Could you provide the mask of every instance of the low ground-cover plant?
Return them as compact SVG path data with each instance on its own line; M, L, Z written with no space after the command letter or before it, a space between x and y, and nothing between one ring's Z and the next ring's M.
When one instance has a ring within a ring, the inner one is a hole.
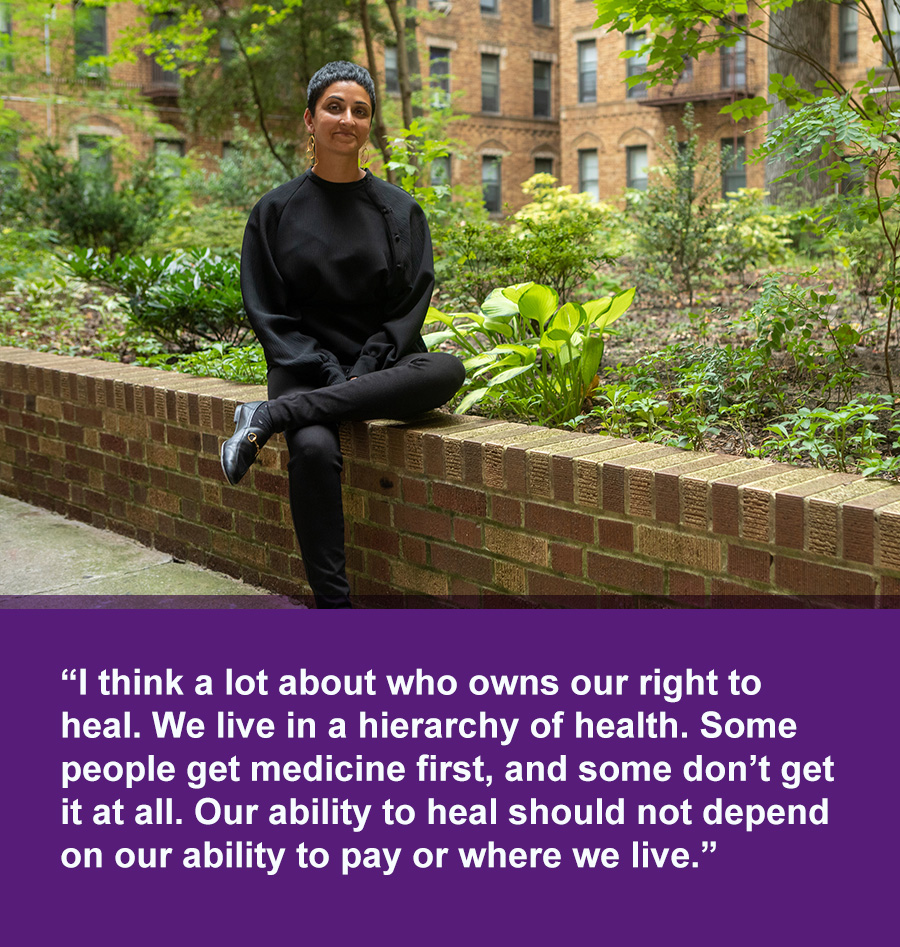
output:
M43 229L21 230L10 227L0 227L0 292L8 291L16 280L26 280L30 278L48 278L58 271L53 232Z
M233 345L223 342L218 342L192 353L179 355L163 354L137 359L140 364L153 366L203 377L216 377L244 384L264 385L266 381L266 363L262 348L257 342L244 345Z
M842 471L860 468L868 475L883 475L900 470L900 409L891 398L875 395L854 400L836 409L802 407L765 428L772 434L753 453L788 462L811 462L818 466L835 468ZM883 421L887 432L882 433L874 425Z
M80 280L73 280L57 269L49 268L45 274L13 279L0 296L0 344L70 355L97 354L98 349L117 349L127 315L125 300L119 295L101 291Z
M458 346L469 374L468 383L456 408L461 414L480 403L491 404L495 410L507 416L536 419L542 423L563 423L578 415L595 384L603 353L603 332L630 306L635 290L581 304L568 302L561 306L558 295L548 286L530 282L493 291L477 313L446 314L431 308L428 321L441 323L446 327L427 336L426 343L432 348L449 341Z
M240 293L239 262L235 256L219 256L209 252L182 252L159 256L127 256L112 260L93 250L73 251L65 260L65 265L76 277L108 287L127 295L132 325L156 336L179 352L194 352L203 342L239 344L249 338L250 332Z

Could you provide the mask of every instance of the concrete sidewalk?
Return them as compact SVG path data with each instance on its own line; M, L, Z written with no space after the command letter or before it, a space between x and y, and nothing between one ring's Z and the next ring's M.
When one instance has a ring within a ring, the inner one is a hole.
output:
M302 608L293 600L185 562L111 532L99 529L0 495L0 608L87 607L91 608L142 607L233 608Z

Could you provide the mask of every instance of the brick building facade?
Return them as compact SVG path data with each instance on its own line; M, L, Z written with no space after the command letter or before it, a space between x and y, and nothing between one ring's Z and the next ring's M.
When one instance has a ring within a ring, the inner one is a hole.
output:
M647 89L626 84L628 75L641 70L640 58L621 59L622 51L639 47L644 34L604 33L593 28L596 12L591 0L428 0L429 16L422 19L418 35L422 73L436 95L450 95L455 109L467 117L452 125L452 134L464 143L464 153L451 156L443 170L453 182L481 186L490 211L515 210L526 201L519 185L538 170L552 173L563 183L605 199L618 197L626 186L646 187L647 169L659 159L659 144L669 126L679 124L686 102L693 102L702 140L730 148L735 160L723 175L723 192L742 186L762 187L765 169L743 160L761 141L762 133L719 113L722 105L737 98L766 94L768 75L765 46L751 41L689 62L677 85ZM178 77L145 58L112 66L107 80L116 87L139 91L144 113L167 123L168 129L135 120L132 112L94 105L89 92L101 81L90 73L89 56L109 49L117 33L134 22L136 4L116 4L92 9L88 29L49 50L50 75L44 89L17 96L13 84L0 82L4 102L26 116L34 130L62 140L71 155L86 154L99 136L127 135L141 149L182 151L199 145L214 153L227 143L190 141L178 107ZM880 62L882 47L869 42L851 4L835 5L832 11L832 71L848 84ZM396 76L396 51L381 49L382 81L389 94ZM18 27L11 6L0 0L0 34ZM76 64L75 79L63 80L67 58ZM0 59L0 73L14 74L16 64Z

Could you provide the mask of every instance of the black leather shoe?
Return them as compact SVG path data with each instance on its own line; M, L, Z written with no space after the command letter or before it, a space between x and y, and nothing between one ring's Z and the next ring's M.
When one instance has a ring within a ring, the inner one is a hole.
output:
M234 417L236 428L232 436L223 443L221 450L221 466L228 481L233 485L238 483L255 461L260 451L272 434L272 424L266 401L244 403L236 408Z

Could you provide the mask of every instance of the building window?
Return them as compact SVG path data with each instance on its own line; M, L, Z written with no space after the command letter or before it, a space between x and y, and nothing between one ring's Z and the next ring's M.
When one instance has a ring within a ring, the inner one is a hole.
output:
M449 186L451 183L451 155L435 156L430 165L430 183L434 186Z
M112 166L112 157L109 137L100 135L78 135L78 158L80 166L87 172L98 177L108 178L111 184Z
M868 180L867 168L860 157L845 157L842 162L849 166L849 170L840 179L838 185L838 192L843 195L849 195L860 196L863 192Z
M538 117L550 117L552 112L551 105L551 62L534 60L533 65L533 116Z
M589 194L595 200L599 200L598 157L597 149L578 150L579 191Z
M447 108L450 103L450 50L442 47L429 47L429 81L432 92L432 108Z
M234 61L237 55L237 46L233 34L224 31L219 33L218 43L219 45L219 58L221 66L226 67Z
M532 0L533 22L538 25L545 25L549 27L551 20L550 0Z
M386 47L384 53L384 64L385 88L388 93L399 93L400 89L399 80L398 55L396 47Z
M480 10L482 14L498 14L498 0L480 0Z
M500 112L500 56L495 54L481 54L482 112Z
M100 67L84 64L93 57L107 55L107 37L106 8L98 6L88 7L77 1L74 5L75 26L74 31L74 48L75 60L80 76L98 77L105 71Z
M501 160L499 156L482 156L482 178L483 198L486 209L493 214L501 211Z
M722 171L722 192L724 196L747 186L745 137L733 137L721 139Z
M884 30L886 47L884 51L884 60L887 65L890 61L889 51L893 50L895 57L900 51L900 0L883 0L885 12Z
M553 157L534 157L534 174L546 174L553 175Z
M177 89L179 82L178 68L174 63L178 53L178 47L168 40L165 44L166 59L163 63L153 59L151 71L153 85L172 89ZM233 36L222 32L219 39L221 63L227 66L236 54L236 44ZM157 32L169 29L176 24L175 14L168 13L154 16L151 27L152 31Z
M158 156L162 155L176 157L180 158L185 156L185 141L178 139L156 139L154 142L154 153Z
M626 60L627 78L631 78L645 73L647 69L647 53L634 55ZM646 35L643 31L626 35L626 50L637 52L645 43ZM647 97L646 83L642 82L634 85L628 85L626 94L627 98L635 99Z
M747 83L746 66L747 39L745 34L741 34L734 46L720 48L721 85L723 89L735 89L745 87ZM726 32L731 32L733 28L731 23L725 23ZM742 27L746 18L742 16L738 18L738 25Z
M4 71L8 72L13 70L13 60L10 50L10 46L12 39L12 19L10 6L6 3L0 3L0 72Z
M595 39L578 41L577 51L578 71L578 102L583 103L593 103L597 101L597 51Z
M857 62L858 46L858 11L855 3L842 3L839 9L839 62Z
M626 169L627 175L626 179L627 187L639 190L646 190L648 179L648 151L647 146L630 146L626 148Z

